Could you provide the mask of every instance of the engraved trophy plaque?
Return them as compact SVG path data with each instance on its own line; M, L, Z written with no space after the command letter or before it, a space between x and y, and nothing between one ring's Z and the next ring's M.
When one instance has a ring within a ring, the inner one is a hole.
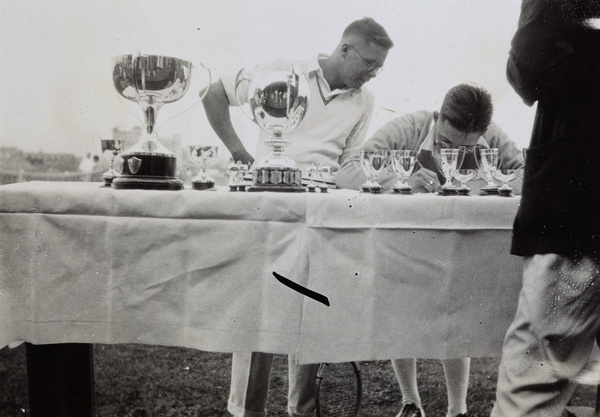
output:
M183 97L190 85L192 69L192 63L181 59L165 56L139 55L123 55L116 58L113 73L113 80L116 90L122 97L138 103L144 114L145 127L141 140L121 154L123 161L123 169L121 175L112 181L112 188L121 189L148 189L179 190L183 188L183 182L176 178L176 156L158 141L156 130L156 121L158 113L164 104L171 103Z
M308 105L309 87L305 76L290 68L290 71L257 71L249 78L238 79L235 93L239 96L241 86L249 80L248 99L251 119L262 129L271 135L265 142L271 149L270 154L259 161L253 169L252 185L247 187L247 191L268 191L301 192L307 190L302 185L302 170L297 167L293 159L285 155L285 149L290 143L285 134L295 129L303 119Z

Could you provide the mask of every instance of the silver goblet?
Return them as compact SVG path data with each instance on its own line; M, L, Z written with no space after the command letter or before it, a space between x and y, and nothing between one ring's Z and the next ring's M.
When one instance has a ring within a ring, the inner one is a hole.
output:
M468 195L471 190L469 186L468 188L467 182L473 180L477 175L477 170L471 169L457 169L454 173L453 177L461 183L456 190L459 195Z
M457 189L452 183L452 179L458 165L459 151L457 148L445 148L439 150L439 163L443 174L445 178L445 183L441 186L441 190L442 194L447 195L452 195L457 193Z
M362 150L360 154L360 167L366 177L366 181L361 186L361 190L364 192L371 192L374 183L373 176L373 172L370 161L369 156L369 151Z
M101 152L104 158L108 160L109 164L109 169L103 173L101 177L108 186L113 182L114 178L118 177L121 174L114 169L115 163L118 159L123 149L125 141L118 139L100 139L100 146Z
M309 192L315 192L317 188L317 184L315 181L315 175L316 177L318 171L318 167L314 163L310 163L305 169L306 171L307 177L309 181L306 186Z
M113 81L118 94L128 100L137 102L143 111L145 127L143 136L137 143L122 154L124 161L122 174L112 182L112 188L123 189L133 188L178 190L183 188L183 183L175 177L176 169L176 156L159 142L155 127L158 114L163 105L174 102L182 98L190 86L192 70L192 63L181 59L165 56L136 54L138 55L123 55L116 58L113 71Z
M502 196L511 196L512 194L513 188L508 185L509 182L513 180L517 177L517 173L515 169L497 169L494 173L494 178L502 182L502 184L498 190L499 194Z
M292 66L287 71L270 71L256 70L251 73L241 71L236 82L236 94L239 98L243 88L248 88L247 93L250 117L261 129L270 134L269 138L265 140L265 144L271 148L270 154L259 160L253 171L253 183L247 191L307 191L302 185L302 170L296 166L296 162L285 154L285 150L291 141L285 135L296 128L303 119L307 111L309 95L309 87L305 75L297 72Z
M415 162L415 156L413 151L407 150L389 150L390 162L393 171L398 177L398 182L393 186L393 190L395 193L410 194L412 187L406 183L414 170Z
M229 185L230 191L245 191L246 185L244 182L245 180L245 176L249 170L249 166L239 161L236 162L238 163L229 165Z
M197 190L204 190L213 189L215 186L215 181L207 172L210 163L216 159L217 157L219 147L210 145L187 145L188 154L192 161L200 167L200 171L198 175L191 180L192 187Z
M498 185L493 181L495 173L498 167L498 148L480 148L478 154L477 163L487 179L487 184L480 189L486 194L498 194Z
M476 145L474 146L458 146L458 153L457 168L452 176L461 183L456 190L459 195L468 195L471 190L466 183L477 177L478 172L475 154L479 151L480 145Z
M330 184L333 180L333 177L337 171L337 169L327 165L320 164L317 169L317 172L320 182L318 186L321 192L326 192L329 188L328 181Z
M369 191L372 193L380 193L384 188L379 184L377 180L379 176L387 167L389 163L389 154L387 150L376 150L374 151L362 151L361 156L363 165L367 168L370 173L370 179L367 181L370 182L370 187Z

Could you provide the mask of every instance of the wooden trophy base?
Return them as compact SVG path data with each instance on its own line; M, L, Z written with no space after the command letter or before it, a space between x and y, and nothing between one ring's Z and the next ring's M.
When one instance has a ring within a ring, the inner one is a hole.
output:
M287 185L270 185L266 186L256 185L246 186L246 191L252 192L261 191L284 192L305 192L307 189L301 186Z
M169 155L146 153L135 153L123 154L123 169L122 174L112 180L111 188L116 189L142 189L165 190L183 190L183 182L175 177L176 167L176 157Z
M176 178L163 178L155 177L157 178L129 176L121 176L112 180L111 188L116 189L142 189L165 190L170 190L175 191L183 189L183 182Z
M206 190L211 190L215 188L215 183L212 181L192 181L192 188L195 190L201 190L199 191Z

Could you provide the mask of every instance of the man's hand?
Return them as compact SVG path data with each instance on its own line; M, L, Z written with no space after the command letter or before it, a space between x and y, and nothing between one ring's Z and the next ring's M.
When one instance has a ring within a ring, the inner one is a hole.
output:
M436 173L432 171L425 168L421 168L413 174L406 182L411 186L414 193L431 193L435 192L440 189L440 184Z
M255 162L251 154L247 152L242 142L238 136L232 124L228 98L222 82L219 80L211 85L207 93L202 102L204 106L206 116L210 123L210 125L230 152L235 162L240 161L245 164Z

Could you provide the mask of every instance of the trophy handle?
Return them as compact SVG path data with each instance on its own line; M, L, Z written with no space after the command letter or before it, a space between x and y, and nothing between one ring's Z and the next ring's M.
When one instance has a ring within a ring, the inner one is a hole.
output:
M244 75L245 68L242 68L238 73L236 76L235 87L235 93L236 99L238 103L241 103L239 93L239 89L241 82L246 81L250 82L251 80Z
M199 100L187 108L180 112L172 116L160 124L160 125L157 129L157 133L165 124L174 118L179 116L185 113L195 107L200 103L201 103L208 92L210 88L212 81L212 77L210 68L201 63L199 65L206 69L208 72L208 83L206 88L204 92L200 96ZM195 66L192 68L196 68L199 66Z
M293 86L297 92L298 91L299 83L299 77L295 70L294 65L292 65L291 72L288 77L287 88L286 111L286 116L290 118L290 111L293 105L291 102L292 96L291 91Z
M210 68L201 63L199 65L206 69L208 72L208 77L209 77L207 86L204 92L200 97L199 101L201 102L204 99L208 92L210 88L210 86L212 82L212 77Z
M243 112L244 112L249 119L256 123L255 117L249 104L245 106L240 99L240 87L243 82L247 82L251 83L252 79L245 76L245 68L242 68L236 76L235 89L235 93L236 99ZM249 99L248 102L249 103Z

